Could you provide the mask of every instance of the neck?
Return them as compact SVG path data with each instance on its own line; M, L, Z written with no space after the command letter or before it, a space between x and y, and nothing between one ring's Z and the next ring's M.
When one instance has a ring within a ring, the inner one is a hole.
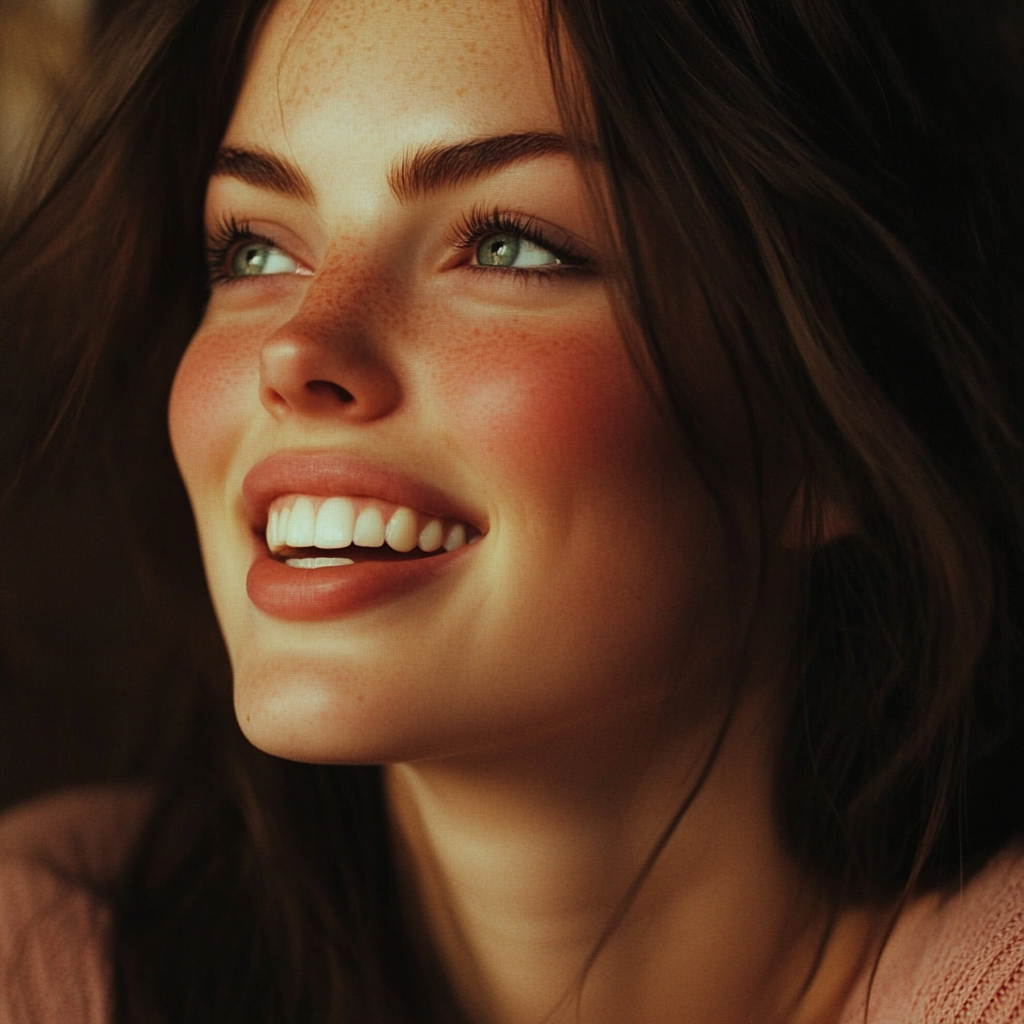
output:
M765 721L769 702L749 697L740 702L704 782L697 788L723 724L720 713L682 731L667 729L664 708L622 708L514 751L398 765L388 769L388 789L405 871L431 942L438 950L469 1019L486 1024L638 1024L833 1020L874 934L871 915L843 915L829 933L829 910L786 855L770 809L775 730ZM649 856L682 805L697 792L648 871Z

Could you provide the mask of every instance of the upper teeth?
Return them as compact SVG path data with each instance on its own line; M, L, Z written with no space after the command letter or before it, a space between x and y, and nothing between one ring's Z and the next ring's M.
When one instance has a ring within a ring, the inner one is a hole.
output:
M426 516L406 507L389 505L373 499L342 497L323 498L300 495L288 495L276 499L270 507L266 531L266 541L271 551L276 554L287 548L296 549L303 548L340 549L353 544L362 547L380 547L386 544L395 551L409 552L418 547L425 552L433 552L441 548L450 551L467 544L466 524Z

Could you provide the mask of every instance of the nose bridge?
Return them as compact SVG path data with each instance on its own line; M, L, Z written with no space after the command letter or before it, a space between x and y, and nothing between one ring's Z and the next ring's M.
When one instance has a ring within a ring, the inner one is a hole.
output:
M376 419L392 410L401 399L397 372L387 351L386 336L394 327L396 296L380 267L375 267L372 260L351 255L330 255L310 283L295 314L263 343L260 356L260 400L276 419L297 415L337 416L351 421Z

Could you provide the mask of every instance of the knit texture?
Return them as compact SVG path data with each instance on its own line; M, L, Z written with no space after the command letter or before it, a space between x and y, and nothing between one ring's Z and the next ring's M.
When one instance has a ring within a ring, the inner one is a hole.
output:
M869 969L860 980L838 1024L926 1024L1024 1024L1024 851L1016 846L998 856L960 892L947 897L931 897L918 904L900 920L881 957L868 1001Z
M101 886L119 872L151 800L145 789L96 787L62 792L21 805L0 816L0 1024L109 1024L111 1016L108 945L109 912L80 879L88 879Z
M27 804L0 816L0 1024L110 1024L109 915L88 889L72 881L79 876L101 881L117 872L128 854L150 799L142 790L91 789L63 793ZM868 999L870 963L855 985L838 1024L1024 1024L1024 849L1015 846L999 855L960 892L948 897L931 896L916 903L902 915L880 958Z

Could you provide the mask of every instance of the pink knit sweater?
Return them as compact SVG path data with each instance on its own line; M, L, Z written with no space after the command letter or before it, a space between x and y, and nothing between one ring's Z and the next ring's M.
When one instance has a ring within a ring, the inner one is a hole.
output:
M149 797L141 790L91 789L63 793L26 804L0 816L0 1024L110 1024L109 970L103 945L107 919L103 906L71 879L84 870L99 880L118 870L145 813ZM922 899L901 917L880 961L868 1007L868 1024L1024 1024L1024 848L1005 851L955 897ZM836 1024L864 1024L868 977L865 971Z
M867 1022L877 1024L1024 1024L1024 849L1016 847L995 858L960 892L947 898L933 897L921 901L901 917L881 959L871 990ZM838 1024L864 1024L868 982L866 973L857 985Z

